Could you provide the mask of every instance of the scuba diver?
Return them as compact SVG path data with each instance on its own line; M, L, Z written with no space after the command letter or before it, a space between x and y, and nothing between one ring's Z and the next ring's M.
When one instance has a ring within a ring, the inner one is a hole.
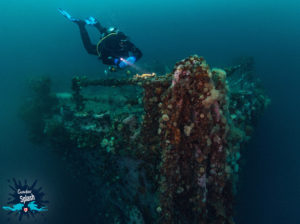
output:
M71 16L67 11L61 9L57 9L64 17L78 25L82 41L85 48L88 53L93 55L97 55L100 60L102 60L103 64L109 65L109 71L113 72L118 70L123 69L133 64L142 57L142 53L128 38L124 33L113 27L108 28L104 28L94 17L90 17L84 20L78 19ZM86 29L85 25L89 25L94 27L100 32L101 36L100 40L96 45L91 42L90 38Z

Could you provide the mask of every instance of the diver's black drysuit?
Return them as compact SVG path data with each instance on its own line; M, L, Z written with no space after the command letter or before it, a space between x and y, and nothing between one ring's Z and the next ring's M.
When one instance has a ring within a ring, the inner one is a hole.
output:
M86 51L90 54L96 55L102 60L104 64L109 65L117 65L114 59L118 59L122 58L126 58L130 56L134 56L137 60L142 57L142 53L133 43L129 41L127 36L122 32L116 31L108 32L107 28L102 27L99 22L94 25L103 37L100 40L97 45L93 44L92 43L85 27L85 22L80 21L76 23L79 25L80 32L81 38Z

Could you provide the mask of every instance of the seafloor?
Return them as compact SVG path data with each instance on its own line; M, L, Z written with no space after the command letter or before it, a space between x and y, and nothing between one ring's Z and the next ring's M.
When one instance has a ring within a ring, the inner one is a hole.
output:
M234 223L234 199L237 192L241 158L246 144L250 139L256 124L270 101L255 73L252 58L241 58L237 64L221 69L211 68L202 57L192 56L176 63L172 72L165 74L146 74L136 75L129 78L118 78L91 80L86 77L74 77L72 81L72 92L55 93L51 91L51 81L47 76L32 80L29 84L31 93L19 112L28 127L30 140L37 144L42 144L50 146L65 159L73 176L85 180L89 185L88 202L93 205L86 223L175 223L228 224Z

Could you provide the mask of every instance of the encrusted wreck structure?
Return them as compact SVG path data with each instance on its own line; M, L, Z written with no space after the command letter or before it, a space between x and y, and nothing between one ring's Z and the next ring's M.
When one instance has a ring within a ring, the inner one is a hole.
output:
M229 224L234 223L234 213L233 208L240 170L239 161L243 153L244 145L250 138L258 119L270 102L259 81L255 77L250 60L229 68L221 69L211 68L202 57L192 56L177 63L170 74L163 75L149 74L137 75L128 79L108 79L90 80L85 77L74 77L72 83L72 93L51 93L49 79L43 78L33 81L31 87L33 91L31 96L22 108L21 115L27 123L32 140L53 146L67 160L73 175L86 180L90 189L89 202L94 205L91 211L89 223L170 223ZM107 93L94 91L84 92L93 86L99 88L105 86L117 88L129 87L120 94L113 96L107 89ZM131 93L124 97L124 91Z

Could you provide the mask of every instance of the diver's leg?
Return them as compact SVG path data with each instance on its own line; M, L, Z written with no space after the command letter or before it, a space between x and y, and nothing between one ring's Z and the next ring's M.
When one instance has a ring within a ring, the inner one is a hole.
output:
M105 28L99 23L99 22L94 25L94 26L100 33L101 34L106 33L107 29Z
M94 26L100 33L101 34L106 33L107 29L103 27L97 19L91 16L85 20L85 23L88 25Z
M85 48L88 53L91 54L98 55L97 52L96 47L97 46L92 44L89 36L87 31L85 27L86 24L91 25L96 25L92 23L97 23L97 22L92 16L91 19L85 20L85 21L75 18L72 16L65 10L59 8L58 10L64 17L73 22L77 24L79 28L82 41Z
M80 31L81 38L84 46L86 50L89 54L97 55L96 45L92 44L92 43L89 36L85 26L86 25L85 21L79 20L81 21L75 22L78 26Z

